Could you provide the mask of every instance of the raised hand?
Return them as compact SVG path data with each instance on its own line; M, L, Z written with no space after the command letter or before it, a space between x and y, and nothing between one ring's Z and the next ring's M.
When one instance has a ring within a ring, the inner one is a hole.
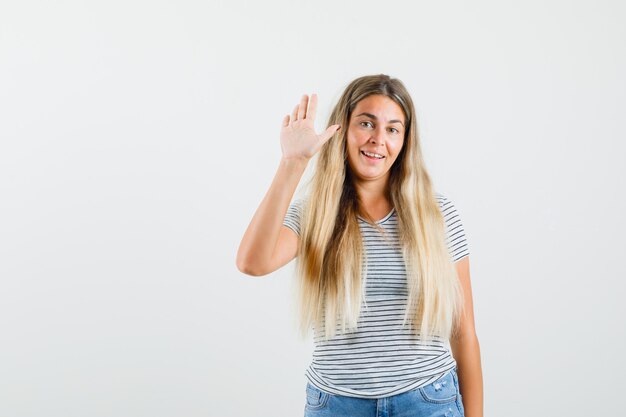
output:
M294 158L307 160L314 156L321 148L324 143L328 140L340 129L340 125L333 125L328 127L325 131L318 135L314 129L314 120L316 115L317 105L317 94L312 94L310 99L304 94L299 104L294 107L291 117L287 114L283 120L280 138L283 158L287 159Z

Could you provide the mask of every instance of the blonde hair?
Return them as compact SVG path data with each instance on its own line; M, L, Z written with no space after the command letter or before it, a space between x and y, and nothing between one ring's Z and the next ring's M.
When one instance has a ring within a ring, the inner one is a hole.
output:
M356 329L365 293L362 277L366 277L366 270L362 269L363 253L362 240L357 216L362 214L360 202L352 180L347 158L346 137L351 115L358 102L371 95L383 95L389 97L401 107L405 115L405 137L402 149L391 169L387 197L395 208L398 218L398 234L403 250L409 296L403 326L408 322L423 340L431 340L436 337L449 338L455 330L462 310L463 297L456 271L446 243L444 221L423 160L415 118L415 109L410 96L401 81L382 74L361 77L351 82L344 91L329 118L328 125L340 124L343 128L324 144L317 157L316 169L310 183L310 193L303 206L301 222L301 239L296 268L299 286L300 330L305 336L312 325L323 332L326 341L336 335L336 326L340 323L342 331Z

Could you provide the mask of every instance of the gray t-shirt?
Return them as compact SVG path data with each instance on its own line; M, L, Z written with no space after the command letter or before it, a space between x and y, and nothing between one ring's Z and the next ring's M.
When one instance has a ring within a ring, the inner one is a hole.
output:
M385 231L385 237L377 229L359 217L358 221L361 232L367 265L365 297L358 323L358 330L342 334L338 325L337 335L328 341L324 341L322 332L315 328L313 359L305 373L309 382L321 390L335 394L360 398L379 398L398 394L424 386L436 380L455 367L456 363L445 340L439 339L429 343L423 342L411 332L408 326L402 326L408 295L406 272L397 231L398 219L394 208L383 218L375 223ZM469 255L465 233L458 213L451 201L437 192L436 196L446 225L446 241L452 258L455 262ZM300 221L303 199L292 202L282 223L300 236Z

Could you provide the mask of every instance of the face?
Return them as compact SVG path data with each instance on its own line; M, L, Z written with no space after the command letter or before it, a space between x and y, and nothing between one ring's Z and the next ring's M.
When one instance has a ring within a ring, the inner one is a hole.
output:
M372 95L358 102L350 118L347 135L347 148L349 165L356 182L380 182L386 186L390 173L390 169L403 147L406 123L404 113L399 105L387 96L379 95Z

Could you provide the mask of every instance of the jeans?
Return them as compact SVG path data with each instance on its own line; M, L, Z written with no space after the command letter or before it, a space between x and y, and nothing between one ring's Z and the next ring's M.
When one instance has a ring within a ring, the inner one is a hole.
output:
M320 390L308 382L306 388L306 403L304 411L304 417L428 417L432 416L451 417L464 417L464 410L456 370L452 369L439 379L425 386L392 396L376 399L355 398L328 393Z

